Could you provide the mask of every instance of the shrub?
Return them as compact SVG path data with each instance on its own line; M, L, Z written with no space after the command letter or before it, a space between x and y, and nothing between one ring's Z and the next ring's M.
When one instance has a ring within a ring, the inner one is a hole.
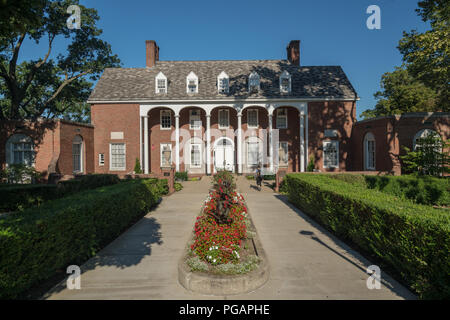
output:
M15 184L18 183L34 183L42 178L42 173L36 171L34 167L23 164L11 164L6 168L0 172L0 180L9 183Z
M120 180L118 176L114 174L91 174L87 175L80 176L72 180L62 181L58 183L58 187L59 197L74 193L79 192L84 190L93 189L104 186L116 184L120 182Z
M344 173L340 173L338 174L330 174L329 177L335 179L361 186L362 187L366 187L366 182L364 176L360 174Z
M268 175L263 175L263 179L266 180L274 180L276 179L276 175L272 174Z
M183 188L182 184L177 182L176 183L175 181L174 186L175 191L181 191Z
M55 185L20 185L5 185L0 188L0 212L6 212L20 210L34 206L38 206L47 201L58 198L60 196Z
M141 174L142 172L140 161L137 157L135 161L134 172L137 174Z
M185 172L176 172L175 175L175 179L181 181L187 181L188 179L188 175L187 171L183 171Z
M312 156L311 154L310 159L307 166L306 171L311 172L313 172L315 167L315 159L313 154Z
M288 174L285 179L288 186L289 200L302 210L316 219L335 234L355 244L364 251L373 255L390 267L414 290L423 298L450 298L450 259L448 253L450 249L450 216L443 210L416 204L409 201L403 201L391 195L374 190L367 189L331 178L326 175L298 174Z
M20 214L12 214L0 219L0 298L14 298L18 297L31 287L55 275L57 271L66 267L71 264L80 264L93 255L100 249L120 234L125 228L148 212L157 202L160 197L155 182L145 179L137 179L115 185L99 188L78 193L68 197L49 202L39 207L26 210Z

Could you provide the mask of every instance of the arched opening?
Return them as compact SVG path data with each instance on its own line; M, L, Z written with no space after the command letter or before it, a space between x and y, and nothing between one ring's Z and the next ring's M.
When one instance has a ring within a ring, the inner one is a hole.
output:
M365 135L364 142L364 169L367 170L376 170L376 162L375 139L374 135L370 132L369 132Z
M33 166L35 157L34 146L31 138L24 134L14 134L7 140L6 145L6 161L7 165L18 164L29 166Z
M84 173L83 166L84 159L83 154L83 139L80 135L76 135L73 140L72 145L72 151L73 169L73 173L77 174L78 173Z
M234 172L234 143L230 138L226 137L221 137L215 141L214 146L214 171L216 172L220 170L225 170L229 171Z

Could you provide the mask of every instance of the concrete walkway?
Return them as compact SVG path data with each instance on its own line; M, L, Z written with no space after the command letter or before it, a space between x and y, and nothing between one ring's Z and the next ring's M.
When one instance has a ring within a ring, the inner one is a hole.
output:
M211 181L209 177L203 177L201 181L185 182L183 190L165 198L162 203L98 254L82 266L81 290L67 290L64 281L48 293L44 298L51 299L406 299L415 298L409 291L382 273L383 284L381 290L368 290L365 283L369 275L364 272L370 263L320 227L307 216L287 203L285 198L272 192L267 186L260 192L251 187L250 182L243 177L238 177L238 188L245 198L258 233L271 265L270 279L264 286L249 294L230 296L210 296L194 294L184 289L177 281L177 262L182 255L193 228L194 221L207 194Z

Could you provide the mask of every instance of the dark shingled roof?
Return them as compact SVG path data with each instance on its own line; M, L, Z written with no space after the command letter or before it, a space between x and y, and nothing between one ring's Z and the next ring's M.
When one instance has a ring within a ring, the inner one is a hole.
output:
M148 68L109 68L104 71L88 101L116 101L139 100L217 100L257 98L317 98L340 99L355 99L356 92L340 66L297 66L286 60L238 60L234 61L216 60L209 61L158 61L154 67ZM279 93L279 77L284 70L288 71L292 78L292 93ZM155 77L160 71L168 78L168 94L155 94ZM191 71L195 73L199 80L198 94L188 94L186 90L186 77ZM219 94L217 87L217 77L223 71L228 74L230 90L228 94ZM256 93L248 93L248 77L253 70L260 75L260 91Z

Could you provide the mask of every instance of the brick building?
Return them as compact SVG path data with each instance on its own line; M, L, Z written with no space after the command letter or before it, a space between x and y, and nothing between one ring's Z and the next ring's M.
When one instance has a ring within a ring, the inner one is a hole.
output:
M211 174L222 169L244 174L253 172L259 163L267 173L280 169L290 172L304 172L311 158L317 171L359 171L368 170L400 172L399 154L401 145L411 146L416 136L425 133L421 129L436 130L447 140L449 133L449 113L430 114L425 113L379 118L356 122L356 102L359 97L340 66L300 66L300 41L296 40L289 42L286 60L255 60L159 61L159 48L154 41L146 41L146 68L111 68L104 71L88 101L91 105L91 125L82 125L61 121L57 122L56 128L46 132L36 158L36 168L65 174L80 173L116 173L122 175L132 173L138 158L144 172L159 174L166 168L173 166L179 171L186 171L191 175ZM0 162L4 165L12 160L7 154L13 154L14 139L6 146L13 130L9 129L0 138L0 142L9 151L0 153ZM18 143L26 138L16 136Z

